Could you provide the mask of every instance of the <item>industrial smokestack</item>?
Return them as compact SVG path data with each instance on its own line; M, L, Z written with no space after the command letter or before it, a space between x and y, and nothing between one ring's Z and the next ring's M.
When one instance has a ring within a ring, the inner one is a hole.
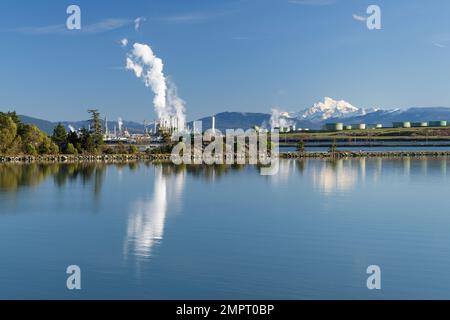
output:
M216 119L214 115L212 118L212 130L215 134L215 125Z
M123 125L123 121L121 117L119 117L117 123L118 121L118 125L119 135L122 131Z

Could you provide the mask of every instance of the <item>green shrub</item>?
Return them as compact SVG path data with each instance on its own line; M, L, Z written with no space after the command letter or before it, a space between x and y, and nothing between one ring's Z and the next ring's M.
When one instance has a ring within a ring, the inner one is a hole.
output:
M38 153L34 145L30 143L27 143L24 147L24 152L28 155L36 156Z
M128 149L128 153L131 154L135 154L139 152L139 151L138 147L134 145L130 145Z
M71 155L77 155L78 153L77 149L76 149L72 143L68 143L65 150L65 153Z

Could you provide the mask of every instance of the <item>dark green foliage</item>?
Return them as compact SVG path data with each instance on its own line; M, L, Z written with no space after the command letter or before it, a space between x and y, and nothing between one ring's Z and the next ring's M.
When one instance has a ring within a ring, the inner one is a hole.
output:
M336 140L334 140L332 144L330 146L328 152L331 153L336 153L337 151L337 147Z
M78 154L78 151L77 150L72 143L67 143L66 150L65 148L65 153L70 155L74 155Z
M131 154L135 154L139 152L139 151L138 147L134 145L130 145L128 149L128 153Z
M302 153L305 152L305 144L303 140L300 140L298 143L297 147L297 151Z
M0 112L0 153L7 154L21 154L23 153L32 155L41 154L56 154L59 152L58 147L49 137L35 126L21 123L15 112L4 113Z
M103 144L103 135L101 123L100 114L97 109L92 109L87 111L91 114L91 130L92 136L95 146L96 147L97 147Z
M60 122L54 129L52 139L54 143L58 146L60 150L65 150L68 142L67 141L67 132L64 126Z

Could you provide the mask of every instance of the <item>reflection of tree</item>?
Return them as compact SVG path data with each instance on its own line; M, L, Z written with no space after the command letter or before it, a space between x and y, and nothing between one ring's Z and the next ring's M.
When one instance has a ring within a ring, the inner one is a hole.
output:
M11 164L0 164L0 188L6 191L13 192L23 186L35 186L43 182L46 178L54 173L57 167L53 166L48 166L36 164L23 165Z
M14 192L23 187L30 187L39 185L49 178L53 178L55 185L59 188L64 188L67 183L78 181L84 186L93 185L94 194L97 195L101 192L103 181L105 177L107 164L103 163L87 163L43 164L0 164L0 188L5 191ZM162 174L166 176L179 174L184 172L196 178L201 178L207 181L212 181L232 171L237 171L245 169L245 165L174 165L170 163L162 163ZM151 162L130 162L128 163L119 163L111 164L120 169L127 168L131 171L137 171L141 165L148 167L159 165Z
M212 181L223 176L228 173L235 171L241 171L247 166L243 165L235 165L218 164L214 165L190 165L174 166L172 165L166 166L165 172L170 172L174 170L184 170L190 175L196 178L201 178L207 181Z
M75 181L79 178L84 186L94 182L94 192L97 196L100 193L105 173L106 165L101 163L72 163L70 164L0 164L0 189L10 192L14 192L23 187L32 187L44 182L48 178L52 177L55 184L58 188L62 188L70 181Z
M296 161L296 167L300 174L303 174L306 168L307 162L309 160L305 159L299 159L297 160Z

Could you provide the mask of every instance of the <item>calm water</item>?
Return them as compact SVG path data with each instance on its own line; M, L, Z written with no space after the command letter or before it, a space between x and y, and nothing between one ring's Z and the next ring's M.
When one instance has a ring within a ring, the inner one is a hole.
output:
M256 167L176 167L168 165L137 164L123 165L0 165L0 298L61 298L65 299L92 298L185 299L299 299L322 298L328 299L397 298L450 298L450 159L395 160L375 159L283 161L278 176L262 177ZM66 290L66 267L74 263L82 268L82 291L76 292ZM382 290L376 292L366 289L366 267L374 263L382 268Z

